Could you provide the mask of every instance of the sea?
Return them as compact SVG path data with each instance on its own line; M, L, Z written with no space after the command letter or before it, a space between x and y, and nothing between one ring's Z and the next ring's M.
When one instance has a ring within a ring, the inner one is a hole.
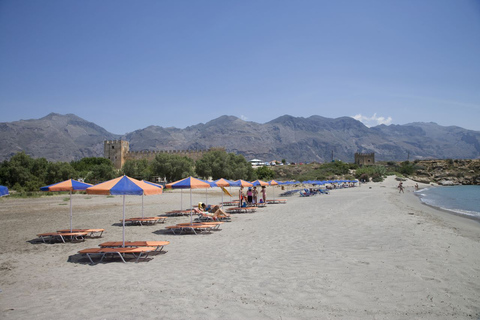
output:
M420 197L422 202L428 205L448 211L454 214L464 216L475 220L480 221L480 186L476 185L462 186L450 186L430 187L416 191L415 194Z

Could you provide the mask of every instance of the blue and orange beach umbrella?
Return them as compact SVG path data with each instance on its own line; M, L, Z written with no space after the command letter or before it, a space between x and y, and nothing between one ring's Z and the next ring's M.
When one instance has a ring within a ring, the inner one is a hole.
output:
M123 242L122 246L125 247L125 195L153 195L162 193L162 188L124 175L124 176L113 179L93 186L86 189L87 194L106 195L122 195L123 197Z
M211 186L210 184L200 179L199 179L192 177L188 177L168 184L165 186L166 188L179 189L190 189L190 211L191 223L193 223L193 218L192 213L193 209L192 202L192 189L210 188Z
M40 188L41 191L49 191L56 192L65 191L69 191L70 195L70 230L71 232L73 228L72 225L73 216L72 207L72 192L75 191L81 190L85 190L93 185L86 183L71 179L60 182L46 186Z

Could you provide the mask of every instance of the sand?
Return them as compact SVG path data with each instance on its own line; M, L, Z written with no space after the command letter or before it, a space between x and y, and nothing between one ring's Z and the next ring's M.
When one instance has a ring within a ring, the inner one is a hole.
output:
M111 262L94 265L79 261L78 250L97 246L100 242L121 240L122 197L93 196L78 194L73 195L73 224L75 228L106 228L103 238L78 243L54 244L32 243L36 234L69 227L68 194L30 199L0 199L0 319L48 319L52 318L91 319L401 319L478 319L480 315L480 226L477 222L450 215L424 205L413 195L413 181L407 181L405 194L399 194L394 179L390 177L384 183L370 183L357 188L334 190L331 194L305 198L289 196L287 204L269 205L252 214L238 214L219 231L203 235L173 235L165 231L164 226L189 221L189 217L169 218L164 225L126 227L126 240L168 240L167 253L154 256L148 262ZM144 216L155 216L180 207L180 192L144 197ZM141 196L127 196L126 217L141 216ZM221 193L212 190L208 192L209 203L221 202ZM205 201L205 190L195 190L192 202ZM183 192L183 209L189 204L189 192Z

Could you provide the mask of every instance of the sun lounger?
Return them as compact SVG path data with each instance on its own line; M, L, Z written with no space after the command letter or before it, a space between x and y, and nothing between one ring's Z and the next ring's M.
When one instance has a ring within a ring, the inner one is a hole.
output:
M266 200L268 204L286 204L287 202L287 200L285 199L272 199L270 200Z
M100 238L105 230L106 229L75 229L69 230L71 229L66 229L64 230L58 230L56 231L60 233L79 232L85 232L87 233L87 237L92 238Z
M262 203L264 202L260 203L256 203L251 205L258 208L261 208L266 207L266 203Z
M115 248L91 248L80 250L79 253L87 255L87 256L92 264L95 264L91 256L98 255L102 256L98 262L102 262L104 258L108 255L113 256L118 255L124 263L126 263L125 259L125 255L130 254L135 258L136 258L135 262L138 262L140 258L146 259L151 252L156 250L152 247L119 247Z
M194 225L205 226L209 226L213 229L211 230L219 230L221 224L225 223L224 222L214 221L210 222L206 222L194 223L193 224L189 223L180 223L176 225L179 226L190 226Z
M254 207L236 207L232 208L227 208L226 211L228 213L251 213L256 212L256 208Z
M195 234L201 233L202 232L206 232L210 233L213 228L213 226L201 223L195 223L191 224L187 223L189 224L180 224L173 226L167 226L166 229L171 230L173 234L180 234L184 232L192 232Z
M171 210L173 211L169 211L165 213L168 216L181 216L185 215L190 214L190 211L192 210Z
M55 242L59 240L64 243L65 243L67 239L73 242L78 241L84 241L86 236L87 236L87 232L50 232L52 233L47 233L37 234L38 238L39 236L45 244L47 239L51 243Z
M126 224L128 222L132 225L141 225L139 226L148 225L154 225L160 220L162 220L162 218L158 217L147 217L143 218L139 217L134 217L136 218L131 218L125 219ZM123 222L123 219L119 221Z
M125 247L150 247L155 248L154 251L157 252L161 252L166 245L170 244L170 242L168 241L129 241L125 242ZM105 248L111 248L122 247L124 242L120 241L109 241L111 242L106 242L99 244L100 247Z
M239 200L235 200L237 201L231 201L223 202L222 205L225 206L238 206L239 204Z

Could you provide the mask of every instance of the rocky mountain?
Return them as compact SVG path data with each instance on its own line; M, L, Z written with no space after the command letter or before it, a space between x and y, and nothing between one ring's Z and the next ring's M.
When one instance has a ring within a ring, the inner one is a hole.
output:
M376 160L391 160L395 161L421 159L471 159L480 158L480 132L468 130L456 126L448 127L440 126L434 123L414 123L403 125L380 126L369 128L353 118L347 117L332 119L319 116L312 116L307 118L284 115L264 124L242 120L233 116L223 116L205 123L201 123L182 129L170 127L151 126L128 133L121 137L110 133L98 126L71 114L65 115L52 114L37 120L25 120L8 123L0 123L0 131L3 138L0 144L0 160L6 159L15 153L22 150L35 157L44 157L50 160L66 161L91 156L103 156L103 141L120 138L129 141L131 151L152 150L183 150L206 149L213 147L224 147L227 151L242 154L248 159L257 158L265 160L282 159L296 162L329 161L333 158L353 162L355 152L375 152Z
M8 159L15 154L22 151L34 157L43 157L51 161L67 161L76 160L86 157L94 157L103 156L103 140L119 139L118 135L111 134L104 129L93 123L87 121L72 114L63 115L52 113L40 119L23 120L7 123L0 123L0 134L2 138L0 141L0 160Z

